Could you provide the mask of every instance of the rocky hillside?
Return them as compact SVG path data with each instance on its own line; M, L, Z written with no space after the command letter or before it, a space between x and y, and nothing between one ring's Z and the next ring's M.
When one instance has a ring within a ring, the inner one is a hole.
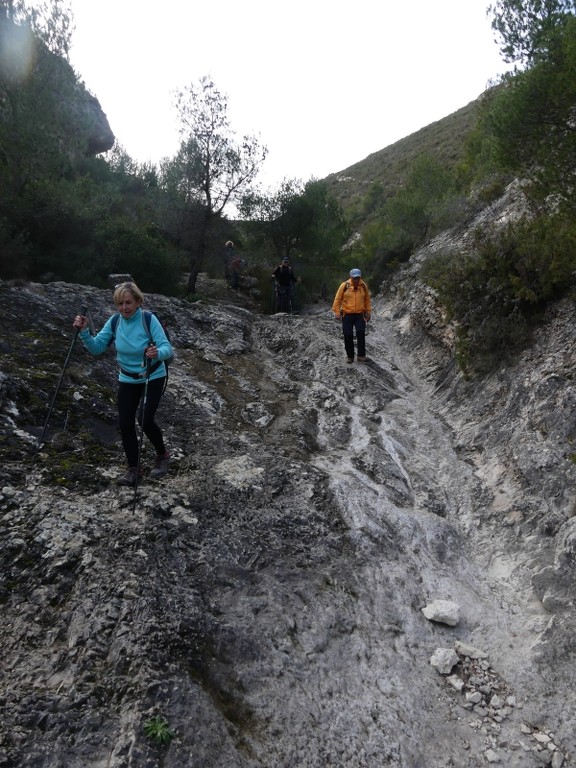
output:
M414 164L417 159L423 156L433 157L446 168L453 168L462 160L467 140L477 124L477 114L481 96L455 112L422 128L406 137L370 155L349 167L326 177L325 181L331 193L346 211L357 209L362 200L374 184L380 185L386 198L392 195L404 186L407 172Z
M175 459L166 479L144 482L137 496L113 482L124 467L115 426L115 364L112 354L96 360L75 344L41 451L36 444L72 340L71 319L85 302L98 328L111 310L108 291L63 284L0 284L2 304L0 515L0 593L3 672L0 765L48 767L283 768L382 768L469 768L494 763L520 768L576 765L574 639L574 464L573 307L556 306L533 346L522 358L482 382L464 381L450 359L450 332L417 278L418 254L405 273L376 297L366 364L346 365L340 330L326 307L314 314L261 316L234 294L209 304L148 296L147 304L166 320L178 355L159 414ZM149 468L153 456L146 444L143 463Z

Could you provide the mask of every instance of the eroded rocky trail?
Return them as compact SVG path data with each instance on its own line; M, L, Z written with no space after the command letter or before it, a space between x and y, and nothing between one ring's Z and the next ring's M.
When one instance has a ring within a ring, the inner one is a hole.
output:
M225 766L279 768L467 767L500 761L504 766L572 765L576 747L572 724L574 674L570 669L569 580L553 579L555 538L538 537L537 525L517 511L538 496L519 476L507 454L471 450L477 435L458 429L466 420L461 401L439 392L429 361L405 344L387 305L378 308L368 340L369 363L346 366L340 330L326 311L297 316L259 316L245 307L194 305L153 296L150 302L168 321L177 353L161 415L175 460L166 479L143 484L133 511L133 493L112 483L123 464L114 435L114 363L76 351L48 444L34 463L29 460L57 365L43 385L37 365L46 334L64 351L67 341L58 321L64 309L72 318L78 292L56 283L52 286L2 287L4 306L18 307L18 298L36 309L37 325L12 317L2 372L3 467L1 504L3 690L0 765L71 766ZM146 735L142 725L156 712L165 717L175 735L168 746L156 746ZM421 610L435 600L451 601L461 609L456 627L428 619ZM437 649L459 649L451 673L441 673L429 662ZM108 292L82 288L98 322L107 313ZM540 598L553 587L560 614L544 608ZM546 586L534 591L535 573Z

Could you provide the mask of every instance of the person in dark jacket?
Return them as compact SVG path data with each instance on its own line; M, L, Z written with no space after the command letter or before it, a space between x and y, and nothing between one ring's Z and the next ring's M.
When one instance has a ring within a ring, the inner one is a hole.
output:
M224 274L226 282L230 285L231 277L231 265L233 261L237 258L237 255L234 244L231 240L226 242L223 252L224 270Z
M290 311L293 307L294 289L297 279L294 271L290 264L288 257L284 257L281 263L274 271L276 307L277 311Z

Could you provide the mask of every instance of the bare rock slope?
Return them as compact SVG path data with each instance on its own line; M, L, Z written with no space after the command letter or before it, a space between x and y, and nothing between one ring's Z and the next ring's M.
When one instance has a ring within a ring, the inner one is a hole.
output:
M109 292L65 284L0 286L3 308L0 375L1 464L0 469L0 638L3 650L0 766L287 768L473 767L492 762L521 767L575 765L574 704L574 465L571 443L574 422L568 308L558 308L527 357L478 386L462 381L441 344L430 342L400 292L378 297L366 364L345 365L340 332L327 310L296 316L262 316L239 303L196 304L150 295L147 303L167 321L177 354L160 414L175 461L164 480L144 482L137 496L113 483L123 466L115 425L115 363L112 355L95 360L76 344L41 452L35 446L71 340L71 321L81 303L87 303L98 327L111 310ZM158 714L171 732L161 744L144 728ZM451 626L432 605L458 616ZM154 458L146 445L144 466Z

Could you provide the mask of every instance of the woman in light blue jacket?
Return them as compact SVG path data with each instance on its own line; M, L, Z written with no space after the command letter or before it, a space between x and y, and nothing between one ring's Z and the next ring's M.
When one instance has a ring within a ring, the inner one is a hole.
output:
M164 362L172 356L172 347L159 320L152 313L148 313L149 329L142 308L143 294L134 282L125 282L115 287L114 300L119 315L110 317L96 336L90 335L87 316L77 315L73 327L80 328L79 335L87 350L95 355L103 354L114 340L120 370L117 403L122 441L128 464L128 471L117 480L119 485L134 486L140 481L139 452L136 419L146 384L146 371L149 371L146 405L143 416L143 430L156 450L156 463L149 476L157 479L167 474L170 457L164 443L162 431L155 421L155 415L163 393L166 374Z

